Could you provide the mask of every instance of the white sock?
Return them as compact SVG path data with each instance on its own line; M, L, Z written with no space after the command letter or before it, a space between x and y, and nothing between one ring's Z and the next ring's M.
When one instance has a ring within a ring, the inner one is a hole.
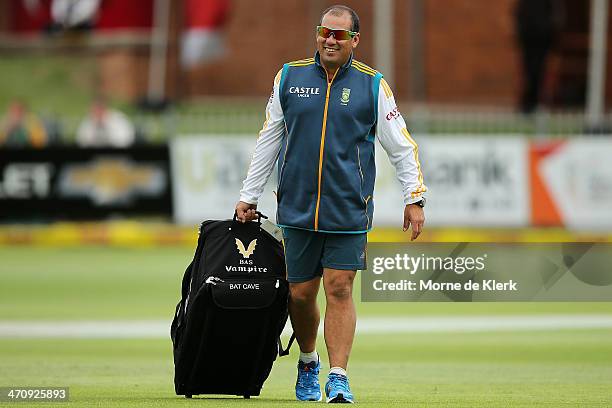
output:
M332 367L330 370L330 374L335 374L342 375L346 377L347 375L347 374L346 370L340 367Z
M310 363L311 362L317 362L319 359L319 357L315 349L314 351L307 353L300 352L299 360L306 364Z

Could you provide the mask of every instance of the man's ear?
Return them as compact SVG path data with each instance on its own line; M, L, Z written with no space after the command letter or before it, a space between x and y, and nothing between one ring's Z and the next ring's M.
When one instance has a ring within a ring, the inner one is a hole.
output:
M357 46L360 40L360 34L358 33L353 37L352 42L352 47L353 49L357 48Z

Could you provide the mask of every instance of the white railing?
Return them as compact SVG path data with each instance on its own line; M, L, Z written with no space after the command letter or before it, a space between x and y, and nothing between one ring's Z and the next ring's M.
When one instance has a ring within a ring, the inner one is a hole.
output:
M603 124L594 129L588 125L586 116L581 112L572 111L560 112L551 112L543 111L527 116L507 110L494 109L438 107L434 108L417 108L402 111L408 127L414 135L425 134L430 135L455 133L479 135L502 134L506 135L511 134L529 138L563 138L586 134L612 134L612 114L606 115ZM260 103L240 104L235 107L226 103L219 107L212 107L171 110L161 114L135 114L131 116L133 121L145 139L155 143L162 142L175 135L190 134L258 134L262 124L265 102ZM80 118L73 117L61 117L56 119L60 124L65 141L73 140Z

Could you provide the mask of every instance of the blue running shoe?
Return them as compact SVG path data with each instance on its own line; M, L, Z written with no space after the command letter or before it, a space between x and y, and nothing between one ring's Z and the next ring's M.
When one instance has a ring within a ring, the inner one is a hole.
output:
M326 399L327 403L354 403L354 399L353 395L350 390L348 379L346 376L338 374L330 373L325 387Z
M295 390L297 399L301 401L321 401L322 395L318 378L320 367L319 361L315 362L314 361L307 364L300 361L298 363L298 373Z

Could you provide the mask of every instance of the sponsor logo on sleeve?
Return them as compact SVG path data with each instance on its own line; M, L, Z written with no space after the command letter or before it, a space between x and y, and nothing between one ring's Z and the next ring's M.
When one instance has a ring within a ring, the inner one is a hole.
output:
M268 104L271 104L274 98L274 87L271 92L271 94L269 98Z
M386 118L389 122L390 121L394 119L397 119L402 116L397 106L395 108L388 113L387 113Z

